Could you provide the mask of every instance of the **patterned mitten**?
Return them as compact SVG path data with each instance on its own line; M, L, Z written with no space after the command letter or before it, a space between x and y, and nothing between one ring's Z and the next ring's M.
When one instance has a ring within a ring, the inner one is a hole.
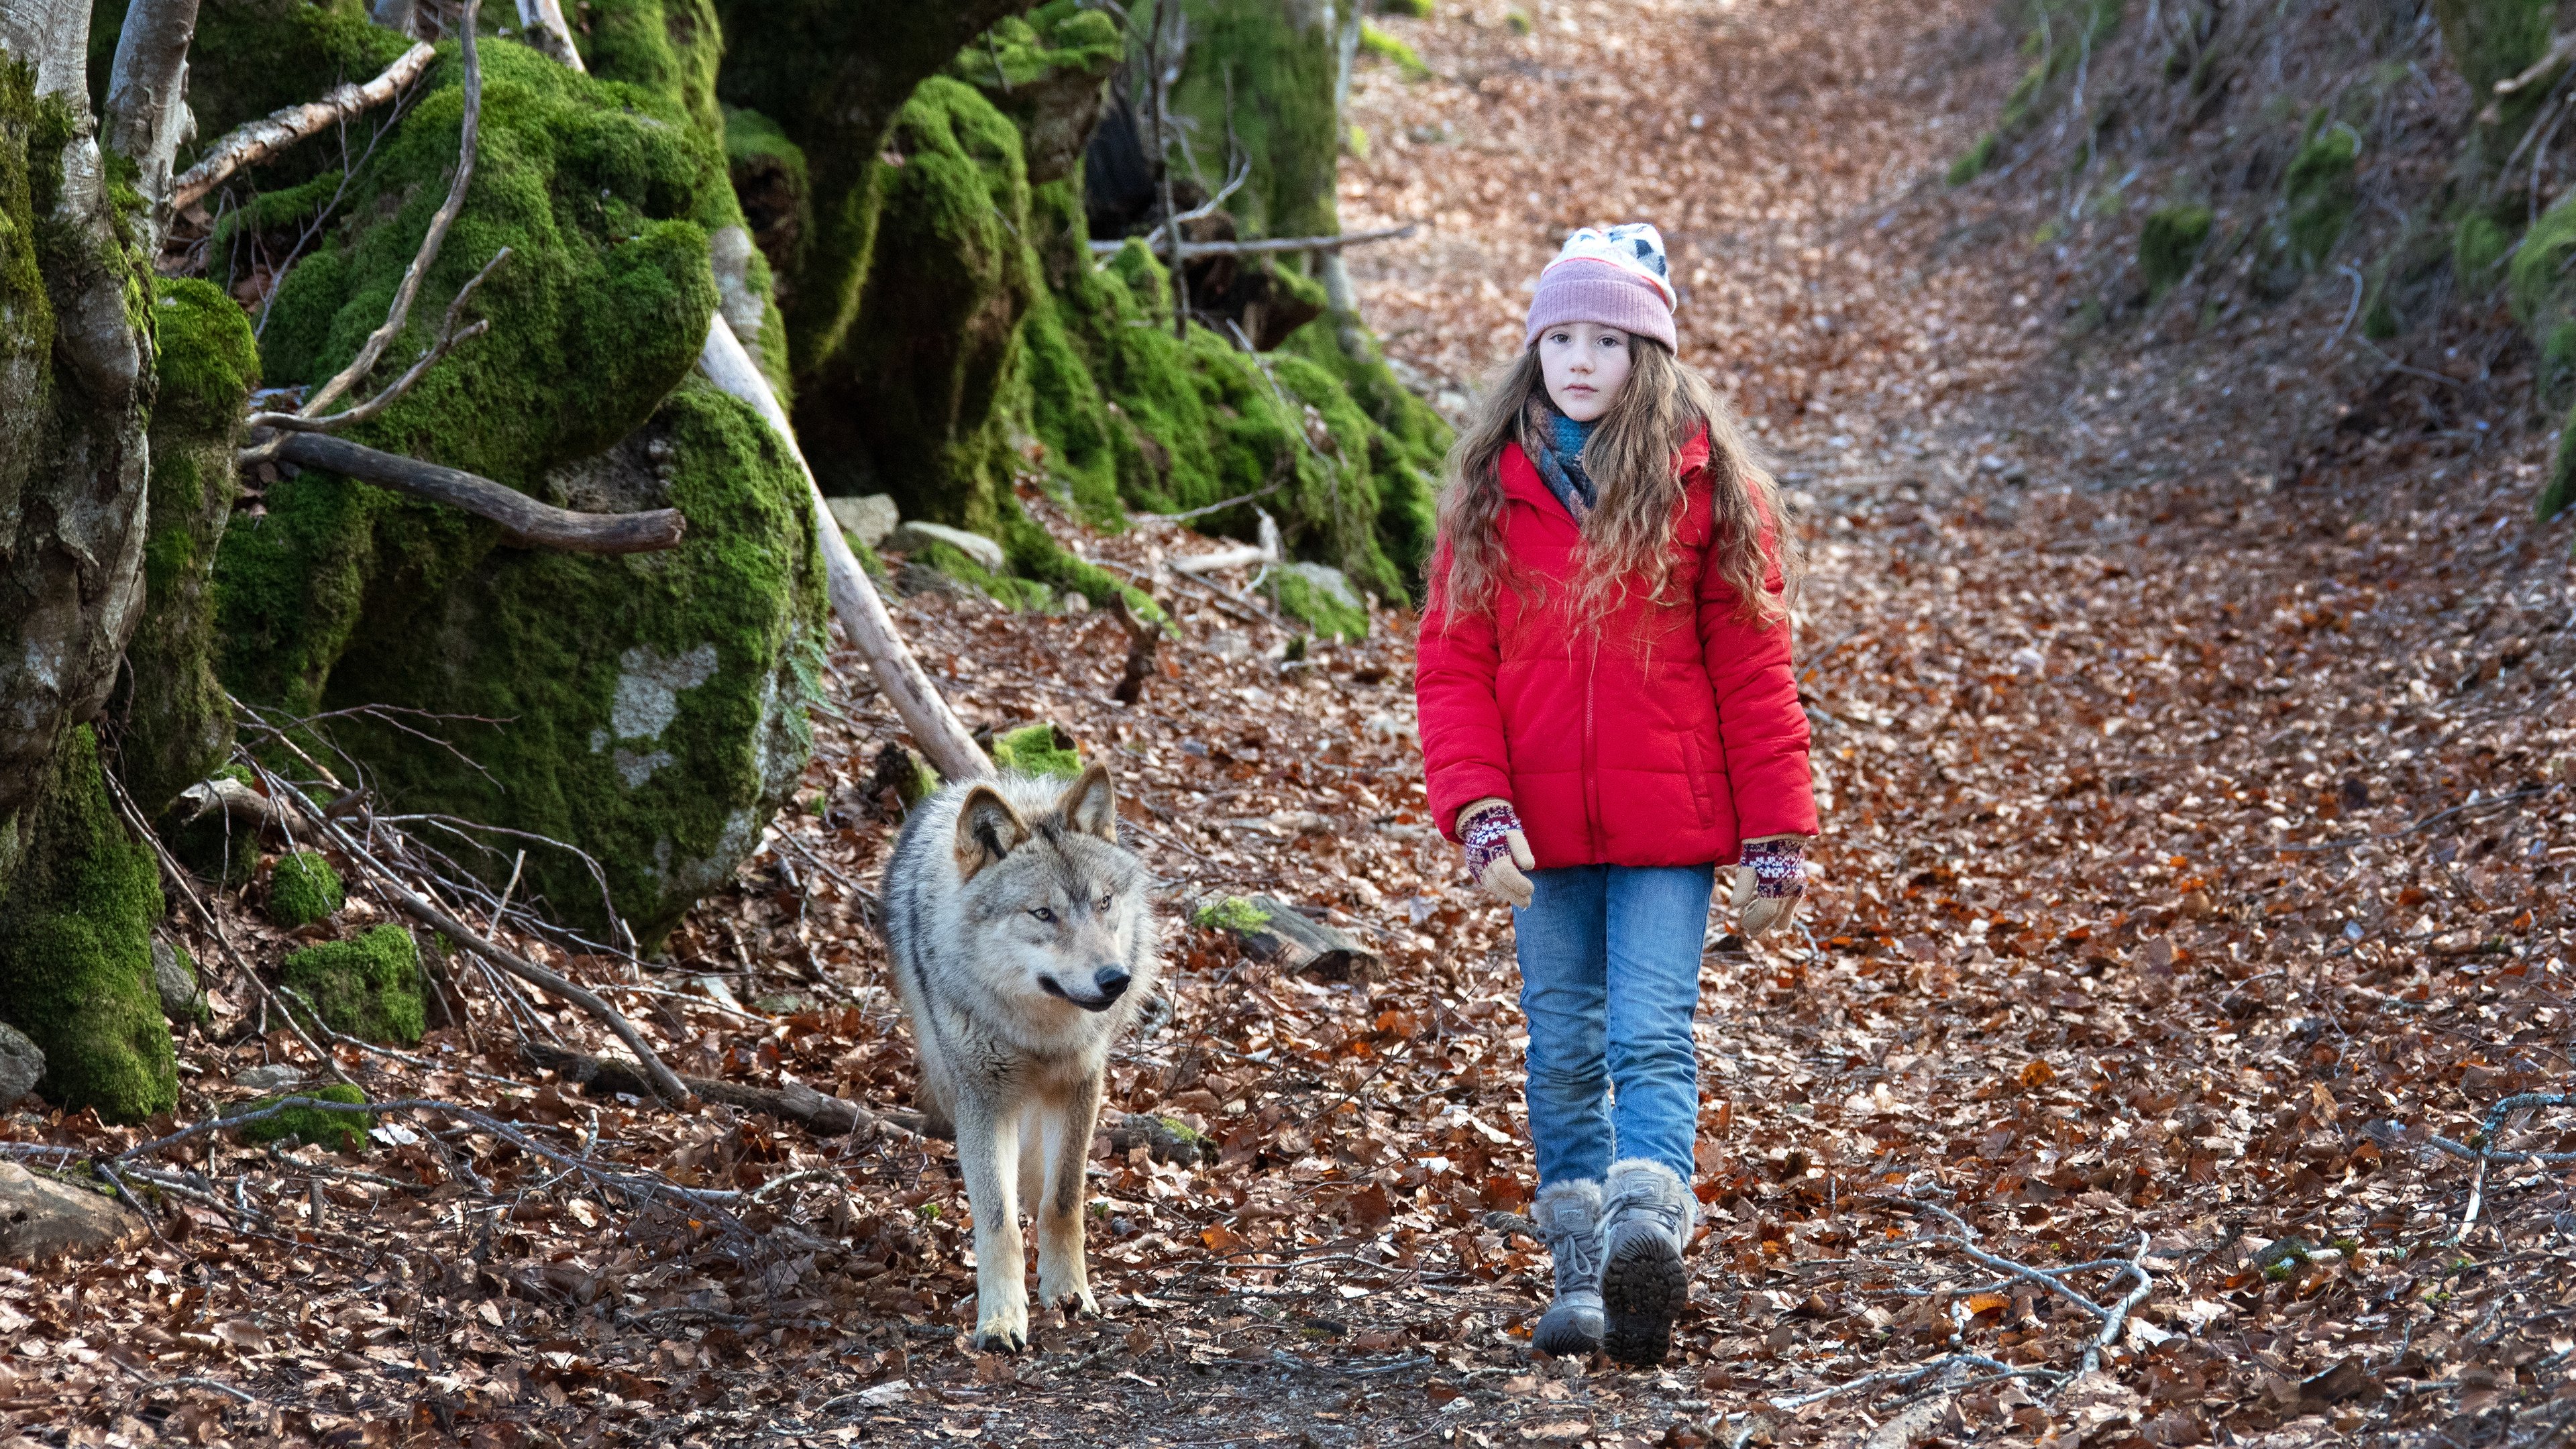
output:
M1533 900L1533 889L1524 872L1535 866L1517 815L1509 802L1488 798L1462 808L1460 832L1468 874L1488 893L1512 906L1526 908Z
M1744 842L1733 888L1733 903L1740 912L1743 935L1757 937L1789 923L1805 890L1804 837L1781 836Z

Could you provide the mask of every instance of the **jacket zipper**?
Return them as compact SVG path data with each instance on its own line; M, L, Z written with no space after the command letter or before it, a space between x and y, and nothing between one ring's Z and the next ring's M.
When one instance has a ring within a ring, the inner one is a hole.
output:
M1584 758L1583 782L1585 795L1588 853L1598 860L1603 854L1599 802L1595 705L1599 638L1596 632L1592 640L1585 681L1583 746Z

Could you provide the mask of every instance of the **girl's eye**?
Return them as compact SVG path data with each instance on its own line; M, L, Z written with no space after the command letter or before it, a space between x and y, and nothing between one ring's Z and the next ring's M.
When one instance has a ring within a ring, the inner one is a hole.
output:
M1052 909L1046 907L1032 908L1029 913L1040 922L1047 923L1055 923L1056 915Z

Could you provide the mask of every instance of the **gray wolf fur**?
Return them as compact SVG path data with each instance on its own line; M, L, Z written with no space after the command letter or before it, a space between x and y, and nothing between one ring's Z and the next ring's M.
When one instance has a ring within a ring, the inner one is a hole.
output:
M884 872L886 930L899 999L916 1039L925 1130L954 1137L971 1204L978 1271L977 1348L1017 1350L1027 1342L1026 1258L1018 1214L1025 1203L1036 1221L1040 1302L1096 1314L1084 1257L1085 1173L1111 1047L1154 991L1159 973L1160 929L1147 898L1143 863L1117 842L1114 790L1107 769L1095 764L1073 782L1016 775L949 785L911 812Z

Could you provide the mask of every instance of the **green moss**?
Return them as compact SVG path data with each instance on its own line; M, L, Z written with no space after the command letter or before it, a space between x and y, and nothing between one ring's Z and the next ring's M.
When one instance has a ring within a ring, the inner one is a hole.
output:
M149 436L152 468L144 568L145 604L108 717L118 722L114 770L141 810L156 817L176 796L220 765L232 747L231 709L213 672L212 563L236 493L233 455L246 398L259 379L256 345L240 307L216 287L195 278L158 280L152 317L156 388Z
M1376 7L1379 13L1417 19L1430 19L1434 14L1432 0L1378 0Z
M2514 247L2515 235L2490 215L2474 211L2460 220L2452 234L2452 273L2463 292L2481 296L2493 290L2503 276L2502 264Z
M31 812L27 848L0 897L0 1012L44 1051L47 1070L36 1089L47 1101L67 1109L94 1108L109 1122L135 1122L177 1104L173 1050L153 977L149 931L164 909L156 862L149 848L130 837L107 793L95 737L86 725L73 729L54 757Z
M1316 634L1356 641L1368 636L1369 620L1364 603L1353 596L1350 584L1335 571L1312 565L1294 565L1271 570L1267 586L1283 613L1308 625Z
M536 491L546 470L599 451L632 431L693 365L716 301L703 228L689 218L729 213L721 154L667 102L645 89L584 78L518 45L487 50L484 128L475 183L391 357L408 357L427 342L451 295L505 245L514 252L474 299L492 330L460 348L380 418L351 432L374 446L467 469L524 491ZM308 472L269 489L265 518L227 533L218 560L223 678L252 701L307 713L364 616L402 613L468 572L498 541L497 526L367 486ZM378 323L440 197L455 150L459 75L451 52L414 109L353 188L340 225L280 285L263 342L271 382L316 382L339 368Z
M695 379L668 395L647 425L603 457L550 476L546 495L559 502L616 511L671 505L690 521L683 544L667 552L606 558L533 551L497 551L405 612L369 618L334 669L321 703L333 709L370 701L500 722L442 728L473 765L377 719L335 724L334 741L364 763L385 802L546 836L592 853L606 874L615 910L647 945L658 940L694 900L728 880L800 773L812 749L806 709L819 695L824 608L811 511L801 474L754 410ZM565 850L531 848L521 890L558 918L597 934L612 929L590 868ZM511 869L514 846L460 857L498 883Z
M353 1155L363 1154L368 1144L367 1130L374 1120L374 1113L343 1111L299 1104L317 1100L363 1107L369 1100L357 1086L341 1083L257 1100L229 1115L240 1118L290 1101L299 1103L235 1129L240 1140L253 1146L282 1141L333 1149Z
M417 1044L425 1030L418 950L408 929L385 923L355 938L307 947L288 955L280 980L333 1031L362 1041L402 1045Z
M2290 258L2303 268L2312 270L2322 265L2340 240L2359 203L2355 174L2360 138L2349 126L2330 124L2315 130L2293 157L2285 174L2283 192L2287 208L2283 224Z
M1252 165L1251 179L1227 201L1245 236L1327 235L1339 230L1335 192L1340 140L1333 102L1339 59L1327 6L1283 5L1274 0L1149 0L1129 8L1132 34L1149 34L1156 3L1180 3L1191 42L1182 75L1172 92L1173 111L1192 120L1183 142L1196 154L1199 174L1217 178L1227 174L1229 136Z
M2448 57L2468 82L2469 95L2478 99L2472 111L2481 114L2496 82L2518 75L2545 54L2554 33L2557 7L2553 0L2436 0L2432 7ZM2472 164L2484 173L2493 171L2516 146L2552 89L2548 76L2498 103L2499 120L2493 125L2479 122L2470 151Z
M1239 896L1226 896L1219 900L1203 904L1193 913L1192 924L1204 928L1224 929L1241 934L1253 933L1265 927L1271 919L1270 913L1247 899Z
M2506 293L2515 317L2543 354L2543 366L2537 380L2545 396L2559 396L2568 377L2564 358L2551 355L2572 322L2576 322L2576 282L2566 275L2571 264L2576 264L2576 201L2562 201L2544 212L2531 226L2506 269Z
M2000 144L2000 135L1994 131L1988 131L1966 152L1954 160L1946 174L1946 183L1953 187L1964 185L1984 174L1992 165Z
M1081 773L1082 762L1072 737L1053 724L1041 722L998 735L993 740L990 752L997 769L1028 774L1073 779Z
M337 870L319 852L295 851L280 857L272 870L267 913L280 928L292 930L327 919L345 905L345 886Z
M2180 205L2161 208L2148 216L2141 230L2138 255L2140 270L2152 294L2159 295L2188 275L2212 229L2214 214L2207 205Z
M2559 443L2553 458L2551 473L2535 505L2535 517L2542 522L2549 522L2576 505L2576 412L2572 412L2562 423Z
M1417 81L1431 79L1433 72L1409 43L1371 24L1364 24L1361 39L1361 49L1369 55L1395 65L1407 81Z
M676 108L707 137L721 139L726 135L726 121L716 93L723 50L722 33L712 0L584 0L574 38L591 73L605 80L625 82L651 91Z

